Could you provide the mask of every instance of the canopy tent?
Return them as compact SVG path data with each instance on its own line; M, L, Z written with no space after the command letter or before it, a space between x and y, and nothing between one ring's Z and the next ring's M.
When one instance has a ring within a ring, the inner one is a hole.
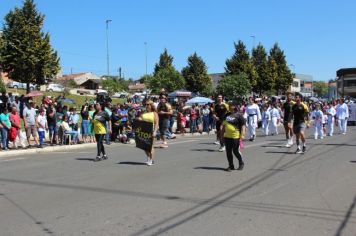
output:
M208 98L204 97L195 97L191 99L186 102L187 105L192 104L204 105L209 103L213 103L214 101Z
M181 97L190 97L192 96L192 92L183 90L179 90L172 92L168 94L169 99L170 98Z

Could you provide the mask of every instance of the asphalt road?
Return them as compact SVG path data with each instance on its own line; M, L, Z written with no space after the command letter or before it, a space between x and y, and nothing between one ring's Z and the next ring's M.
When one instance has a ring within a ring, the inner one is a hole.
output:
M23 155L0 160L0 236L21 235L165 235L324 235L356 235L356 127L350 127L348 135L338 135L321 140L307 139L308 149L306 153L301 155L294 154L295 148L284 148L284 135L264 137L258 137L255 143L248 142L243 153L246 168L242 171L224 172L227 165L225 154L217 152L218 146L212 144L214 140L214 136L189 136L173 141L168 149L157 149L157 158L156 165L151 167L143 165L146 160L143 152L129 145L116 145L106 146L110 159L97 163L91 161L95 154L95 148L39 154L35 156Z

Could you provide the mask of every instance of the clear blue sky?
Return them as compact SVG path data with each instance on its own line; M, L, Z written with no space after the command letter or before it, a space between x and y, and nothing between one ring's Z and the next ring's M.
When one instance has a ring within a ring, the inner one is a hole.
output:
M251 49L253 45L252 35L256 36L256 46L260 41L268 50L277 41L285 52L289 64L294 64L296 73L310 74L317 80L328 80L335 77L336 70L342 67L356 67L356 0L300 0L296 1L276 0L218 0L214 1L204 0L133 0L129 1L109 0L36 0L39 11L45 14L45 31L50 32L53 47L59 52L63 73L70 73L72 67L74 73L88 71L101 75L106 73L106 47L105 20L110 18L109 35L111 74L116 74L120 65L126 77L138 78L145 74L145 41L148 46L148 73L152 72L161 52L166 48L174 57L174 64L178 70L185 66L187 57L196 51L206 62L209 73L223 72L226 59L234 53L233 42L241 39ZM22 4L22 0L1 0L0 17L2 21L9 10Z

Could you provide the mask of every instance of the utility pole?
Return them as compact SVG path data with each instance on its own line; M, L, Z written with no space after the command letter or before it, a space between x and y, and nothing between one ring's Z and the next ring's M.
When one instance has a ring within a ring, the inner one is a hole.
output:
M147 77L147 42L144 42L145 46L145 74Z
M108 35L109 23L113 20L106 20L106 42L107 46L106 44L107 48L107 75L110 75L109 58L109 42Z

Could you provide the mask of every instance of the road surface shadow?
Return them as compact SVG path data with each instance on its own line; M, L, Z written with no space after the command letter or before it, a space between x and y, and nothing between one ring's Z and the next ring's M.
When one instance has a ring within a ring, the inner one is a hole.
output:
M219 167L196 167L193 169L197 169L210 170L214 170L225 171L225 168Z
M268 151L264 153L280 154L290 154L288 155L292 154L295 154L295 152L281 151Z
M203 143L198 143L201 145L217 145L212 142L208 143L207 142Z
M120 162L116 164L125 165L146 165L146 163L141 162L137 162L123 161L124 162Z
M212 149L191 149L191 151L207 152L218 152L218 150Z
M74 160L85 161L94 161L94 158L77 158Z
M332 143L326 143L328 144L320 143L316 143L312 145L321 145L325 146L323 145L328 146L349 146L351 147L356 146L356 144L352 144L338 143L340 144Z
M356 161L350 161L350 163L356 163Z

